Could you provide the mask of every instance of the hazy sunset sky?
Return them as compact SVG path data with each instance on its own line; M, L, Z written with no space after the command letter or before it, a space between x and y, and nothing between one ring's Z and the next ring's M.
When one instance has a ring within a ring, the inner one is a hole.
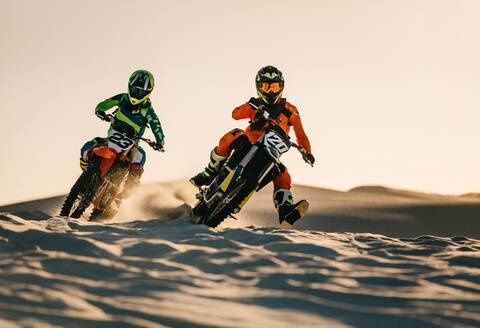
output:
M454 194L480 190L480 36L480 1L407 0L255 1L218 1L30 0L0 0L0 92L1 129L0 204L66 193L79 175L79 149L84 142L96 136L105 136L108 126L93 114L98 102L126 90L128 78L135 69L149 69L157 80L151 99L166 134L166 153L153 152L146 144L147 160L143 182L162 181L191 177L207 164L209 153L224 133L235 127L246 128L248 121L233 121L230 111L255 95L254 76L261 66L274 65L283 71L286 80L284 96L298 108L317 161L314 169L305 164L294 149L283 158L294 182L343 190L362 184L379 184L400 188ZM144 136L153 138L150 130Z

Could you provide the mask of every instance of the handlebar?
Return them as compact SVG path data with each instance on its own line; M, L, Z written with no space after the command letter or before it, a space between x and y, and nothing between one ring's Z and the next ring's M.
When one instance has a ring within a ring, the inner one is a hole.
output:
M98 118L104 121L108 122L112 122L113 118L113 115L109 114L104 113L106 112L96 111L95 113Z
M136 138L145 142L156 151L164 152L165 150L162 145L159 148L159 144L149 139L141 137Z
M300 153L302 156L303 160L311 166L313 167L314 166L308 155L310 154L301 146L300 146L293 142L291 142L291 145L296 148ZM280 124L274 120L270 117L269 117L267 121L267 124L269 124L273 126L278 126L281 128ZM287 137L288 137L288 134L285 133ZM284 131L283 129L282 127L282 131Z
M141 140L145 142L156 151L165 152L164 147L149 139L141 137L137 137L136 140ZM111 122L113 121L114 115L118 109L118 108L113 112L113 116L112 114L106 114L105 112L101 112L97 111L95 113L101 120L112 123ZM103 113L101 114L98 113Z
M307 151L302 147L293 142L291 142L291 145L297 149L300 153L301 154L304 161L313 167L314 166L307 157Z

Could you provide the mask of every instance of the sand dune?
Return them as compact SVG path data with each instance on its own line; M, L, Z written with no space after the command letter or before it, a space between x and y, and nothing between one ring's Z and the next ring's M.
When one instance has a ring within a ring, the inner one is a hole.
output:
M194 202L195 189L183 180L166 183L147 184L124 205L117 218L109 222L93 222L57 217L64 196L0 206L0 327L7 327L343 327L480 327L480 241L469 237L478 236L479 198L435 195L377 187L361 187L345 192L302 186L294 186L296 198L307 197L312 204L310 213L290 230L279 228L271 197L271 189L260 192L238 216L238 221L228 219L218 230L191 223L190 207ZM439 236L419 236L426 233ZM412 237L399 239L392 236Z
M294 229L333 232L349 232L376 233L394 237L412 237L429 234L437 236L464 236L480 239L480 199L473 194L469 196L450 196L393 189L379 186L362 186L343 192L320 188L294 185L292 189L296 199L307 198L311 204L309 213L292 228ZM121 222L135 220L149 220L153 218L169 221L182 213L184 204L194 206L196 189L184 180L170 182L147 184L142 186L138 193L124 203L114 222ZM279 227L277 216L272 200L272 188L268 186L253 197L238 216L239 220L227 219L221 227L241 227L252 225ZM64 197L60 196L4 206L0 206L1 212L35 212L37 217L43 213L50 216L58 215ZM171 211L178 207L178 211Z

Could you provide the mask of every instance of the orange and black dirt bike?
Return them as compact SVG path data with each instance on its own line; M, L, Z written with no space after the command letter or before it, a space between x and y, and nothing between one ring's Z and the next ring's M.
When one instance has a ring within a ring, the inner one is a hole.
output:
M112 218L118 211L121 201L118 197L123 190L132 164L131 156L130 152L138 140L143 140L154 149L163 152L163 148L158 148L154 142L148 139L137 136L136 131L131 127L127 125L119 125L111 128L107 137L104 143L100 143L90 150L91 158L86 168L71 189L63 205L60 215L75 218L79 218L92 203L93 210L90 216L90 220L103 220Z
M280 172L280 157L292 147L298 148L305 162L313 166L309 161L305 149L290 141L288 134L277 124L271 119L259 139L253 144L246 138L236 146L233 152L220 168L215 180L208 187L200 189L196 197L199 201L192 209L193 215L197 223L207 225L211 227L216 227L228 216L236 218L232 215L238 213L254 193L260 190L277 176Z

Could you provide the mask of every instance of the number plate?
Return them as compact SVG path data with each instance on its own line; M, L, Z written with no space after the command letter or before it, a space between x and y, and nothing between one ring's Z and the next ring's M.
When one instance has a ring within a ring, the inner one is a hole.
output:
M288 145L284 142L284 141L277 133L273 131L269 131L265 136L264 138L264 142L265 146L269 147L273 147L278 150L279 153L284 153L288 151L289 149Z
M123 134L113 129L109 132L108 139L108 145L109 147L114 149L118 152L124 151L130 149L135 143L135 141L127 137Z

